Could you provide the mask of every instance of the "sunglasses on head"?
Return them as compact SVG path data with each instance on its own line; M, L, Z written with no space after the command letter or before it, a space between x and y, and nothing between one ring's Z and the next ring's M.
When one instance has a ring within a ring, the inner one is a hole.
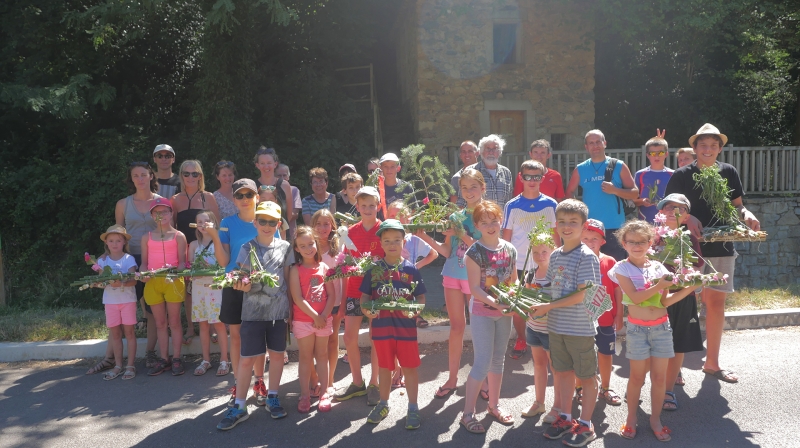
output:
M216 164L217 167L230 167L234 165L233 162L229 161L221 161Z
M257 155L271 154L272 155L276 154L276 150L273 148L262 148L257 151Z
M648 152L648 155L653 156L663 156L667 153L664 151L654 151L652 152Z
M187 177L187 178L191 176L191 177L196 178L200 177L201 173L197 172L182 172L183 177Z
M161 154L163 153L159 153L154 156L154 157L160 159L170 159L174 157L175 156L171 153Z
M522 174L521 176L524 181L541 181L543 177L543 175L539 174Z
M260 191L270 192L270 193L275 191L276 189L277 188L273 185L262 185L259 187Z
M240 200L245 198L250 199L254 198L256 194L257 193L252 192L247 192L249 193L236 193L232 196L236 199Z
M140 161L133 161L135 162L131 162L129 165L130 168L137 167L150 168L150 166L148 162Z
M256 222L257 220L258 225L262 226L266 226L275 227L278 225L278 221L276 220L257 219Z

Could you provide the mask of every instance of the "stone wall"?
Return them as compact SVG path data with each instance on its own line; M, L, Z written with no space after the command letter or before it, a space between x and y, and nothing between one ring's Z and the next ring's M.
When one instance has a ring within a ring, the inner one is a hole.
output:
M465 139L477 140L486 133L479 122L479 114L485 111L485 101L490 100L496 105L504 100L529 104L528 120L533 119L524 138L528 141L540 138L550 138L551 133L567 133L567 149L581 149L583 134L594 126L594 42L586 37L591 30L592 17L572 3L540 0L410 0L415 2L417 20L416 36L400 33L406 39L416 37L417 61L417 87L416 106L409 100L416 126L417 139L433 151L441 151L443 147L456 146ZM521 31L520 64L494 65L492 57L493 26L495 22L509 22L519 21ZM404 62L403 68L398 67L401 86L409 84L401 79L410 75L410 64ZM400 48L411 49L413 43L398 43ZM414 17L401 16L398 20L408 20ZM403 93L411 93L407 87Z
M736 260L735 287L774 287L800 283L800 197L749 198L745 195L744 203L748 210L752 211L759 220L762 227L768 234L766 242L758 243L736 243L736 249L740 256Z

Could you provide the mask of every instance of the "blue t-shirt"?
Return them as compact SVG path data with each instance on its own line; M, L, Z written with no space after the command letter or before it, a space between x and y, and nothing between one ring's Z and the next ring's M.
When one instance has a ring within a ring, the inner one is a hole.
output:
M606 167L609 159L607 156L605 161L598 164L589 159L576 166L580 180L580 185L583 189L582 201L589 207L589 218L596 219L603 223L607 229L619 229L625 221L624 210L616 195L605 193L601 190L604 180ZM618 161L614 169L611 182L617 188L623 188L621 176L622 161Z
M230 272L237 268L237 264L236 259L243 244L257 237L257 231L253 223L244 221L239 218L238 214L223 219L220 226L229 229L226 231L220 231L219 235L221 243L229 245L230 251L230 260L225 269L225 273Z
M657 203L666 196L666 187L674 171L666 167L660 171L654 171L649 166L636 172L634 176L634 182L639 191L639 198L645 198L650 197L651 192L655 190L655 195L651 201L653 205L646 207L638 206L638 217L653 224L655 215L658 214Z
M469 247L464 243L462 239L456 236L452 236L450 241L451 251L450 255L445 262L442 272L443 276L450 277L461 280L467 280L467 274L465 260L465 255ZM471 213L467 213L466 210L461 210L451 214L451 219L458 219L462 224L467 235L476 240L480 239L481 234L475 227Z
M512 230L510 243L516 248L518 254L516 262L516 269L520 270L524 267L526 254L529 246L528 234L542 216L544 217L553 229L556 223L555 210L558 204L555 200L543 194L530 200L521 194L506 203L502 228Z

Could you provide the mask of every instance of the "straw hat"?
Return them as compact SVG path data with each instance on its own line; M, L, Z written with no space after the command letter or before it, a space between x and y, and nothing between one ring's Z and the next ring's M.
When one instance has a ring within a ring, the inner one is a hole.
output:
M122 226L115 224L108 228L105 233L101 234L100 239L105 242L108 235L114 233L120 234L128 241L133 237L126 233L126 229Z
M719 136L722 140L722 146L726 146L728 139L725 134L721 134L719 130L714 126L709 123L706 123L698 130L696 134L690 137L688 141L693 148L693 144L697 137L704 135L715 135Z

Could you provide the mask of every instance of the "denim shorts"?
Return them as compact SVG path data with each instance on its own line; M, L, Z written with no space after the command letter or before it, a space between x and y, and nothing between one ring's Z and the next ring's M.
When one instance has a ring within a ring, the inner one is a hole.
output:
M641 326L627 322L626 333L626 357L631 360L645 360L651 357L664 358L670 358L674 357L673 341L672 330L668 321L661 324L653 326Z
M530 328L526 326L526 342L528 346L535 347L542 347L544 350L549 351L549 333L546 333L535 331Z

